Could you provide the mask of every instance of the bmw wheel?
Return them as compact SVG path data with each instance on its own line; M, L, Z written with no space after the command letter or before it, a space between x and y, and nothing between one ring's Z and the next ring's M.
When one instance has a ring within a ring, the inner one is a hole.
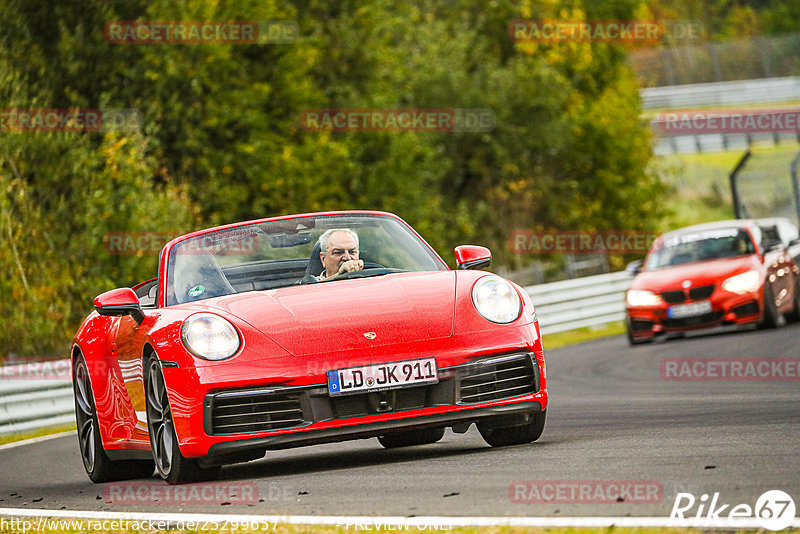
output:
M785 315L786 320L791 323L800 322L800 277L797 277L793 289L793 307L792 311Z
M636 338L633 333L629 318L626 322L626 335L629 345L632 346L650 343L654 341L654 337L642 338Z
M778 316L779 316L772 289L768 282L765 281L763 295L763 312L761 321L759 325L762 328L775 328L778 324Z

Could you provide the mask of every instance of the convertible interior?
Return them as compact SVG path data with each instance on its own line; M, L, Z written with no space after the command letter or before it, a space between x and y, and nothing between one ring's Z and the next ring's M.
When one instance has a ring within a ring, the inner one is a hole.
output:
M221 266L212 254L202 252L177 256L172 272L172 289L176 292L170 302L180 303L191 302L224 295L255 290L264 290L311 281L324 270L319 255L319 244L315 244L309 258L274 259L254 261ZM156 308L158 283L158 279L151 279L135 287L135 292L143 308ZM198 285L203 285L205 289L202 294L191 296L191 289ZM365 268L381 268L381 264L365 261Z

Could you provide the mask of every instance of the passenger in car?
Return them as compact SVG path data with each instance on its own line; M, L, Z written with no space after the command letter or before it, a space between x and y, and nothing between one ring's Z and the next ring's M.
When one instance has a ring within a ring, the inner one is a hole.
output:
M357 271L364 269L364 262L359 257L359 244L358 235L350 229L330 229L323 233L318 240L320 248L320 257L323 267L322 273L316 277L318 281L337 276L344 273Z

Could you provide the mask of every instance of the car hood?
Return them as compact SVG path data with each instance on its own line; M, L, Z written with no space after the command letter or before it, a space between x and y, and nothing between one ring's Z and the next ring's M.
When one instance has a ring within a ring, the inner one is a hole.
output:
M451 271L418 273L400 273L368 278L333 281L239 294L218 299L217 304L228 312L255 328L296 356L370 347L451 336L453 331L455 288L455 273Z
M692 287L711 284L718 284L728 277L750 269L756 268L760 264L755 255L732 258L726 258L662 268L652 271L645 271L636 276L631 286L634 289L646 289L656 292L681 289L681 284L687 280L691 282Z

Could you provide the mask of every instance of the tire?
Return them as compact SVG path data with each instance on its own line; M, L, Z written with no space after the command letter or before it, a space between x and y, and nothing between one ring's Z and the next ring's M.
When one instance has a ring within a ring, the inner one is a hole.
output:
M765 281L763 295L763 309L762 318L759 324L759 328L769 329L777 327L778 323L778 312L771 286Z
M477 426L480 433L486 443L493 447L527 444L536 441L541 435L545 426L546 414L546 410L536 414L532 414L533 418L529 423L523 425L506 427L497 427L493 426L492 419L478 422Z
M73 368L73 382L78 440L81 456L86 473L93 482L98 483L139 478L146 478L152 476L154 469L154 463L149 460L128 460L114 461L109 458L103 446L100 434L96 408L90 378L84 357L81 353L76 359Z
M785 315L787 322L793 323L800 322L800 277L797 277L794 285L793 304L794 302L793 310Z
M444 436L445 428L430 428L428 429L414 430L389 434L378 437L378 440L383 447L388 449L401 447L430 444L437 442Z
M655 337L636 339L633 335L629 320L626 320L626 335L629 345L632 346L640 345L650 343L654 341Z
M155 467L159 475L170 484L176 484L189 481L206 481L216 479L222 467L218 466L205 468L200 466L197 460L185 458L180 452L167 392L159 360L155 354L151 354L147 361L145 369L145 393L148 430Z

